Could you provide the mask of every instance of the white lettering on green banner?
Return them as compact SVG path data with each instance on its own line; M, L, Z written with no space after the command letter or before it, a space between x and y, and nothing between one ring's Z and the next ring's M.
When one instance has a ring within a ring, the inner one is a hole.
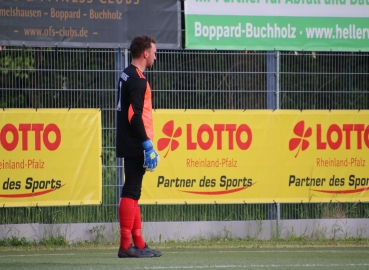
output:
M340 51L369 51L369 0L227 0L185 0L186 49L221 49L244 50L316 50L323 51L327 50Z

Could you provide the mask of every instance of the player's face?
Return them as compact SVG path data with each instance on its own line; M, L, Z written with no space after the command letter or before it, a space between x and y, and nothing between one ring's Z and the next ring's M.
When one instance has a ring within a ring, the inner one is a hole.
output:
M147 54L146 68L150 68L152 67L154 62L156 59L156 46L153 42L150 49L146 50Z

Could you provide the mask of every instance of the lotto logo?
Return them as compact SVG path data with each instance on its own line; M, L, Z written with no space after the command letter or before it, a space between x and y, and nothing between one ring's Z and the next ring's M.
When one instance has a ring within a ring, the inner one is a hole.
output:
M333 150L342 149L349 150L353 149L360 150L364 148L369 149L369 125L361 124L351 124L349 123L340 125L336 124L332 124L327 127L317 123L315 127L305 127L305 121L300 121L295 126L293 130L295 136L289 140L289 150L293 151L297 150L295 157L297 157L300 151L306 150L311 144L318 150Z
M30 149L40 151L43 144L48 150L53 151L57 149L60 145L61 141L61 132L59 128L56 124L52 123L46 125L41 123L22 123L18 125L18 127L10 123L4 125L1 129L0 134L0 146L7 151L13 151L19 146L21 147L22 151L26 151ZM30 133L35 140L30 139ZM55 138L53 141L49 138L53 137Z
M200 149L205 151L214 148L217 150L221 150L225 149L232 150L236 148L243 150L247 150L251 146L252 140L252 132L249 126L245 124L235 124L217 123L212 125L206 124L202 124L198 127L194 127L193 124L186 124L186 128L184 129L185 141L184 149L191 150L198 150ZM163 126L162 131L165 136L158 140L158 151L166 151L164 158L168 155L169 151L175 151L180 146L180 142L179 138L183 135L183 127L176 127L174 121L170 120ZM227 143L224 143L223 138L225 138Z

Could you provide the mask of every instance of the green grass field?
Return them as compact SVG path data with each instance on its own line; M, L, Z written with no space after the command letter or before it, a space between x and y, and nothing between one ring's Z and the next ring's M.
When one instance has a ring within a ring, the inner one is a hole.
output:
M163 248L163 256L159 258L143 259L118 259L117 250L112 248L77 250L53 250L31 251L21 250L0 252L0 269L8 270L13 269L41 270L52 269L72 269L76 270L83 269L158 269L162 270L169 269L225 269L229 270L236 269L317 269L369 269L369 247L311 247L307 248L301 247L271 248L190 248Z

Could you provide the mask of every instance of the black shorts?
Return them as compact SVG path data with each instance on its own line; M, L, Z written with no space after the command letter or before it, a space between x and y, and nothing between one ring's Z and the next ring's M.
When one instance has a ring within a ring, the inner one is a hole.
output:
M143 167L144 161L144 152L141 156L129 157L124 158L124 183L121 194L121 197L131 198L135 200L139 200L141 195L143 177L146 171Z

